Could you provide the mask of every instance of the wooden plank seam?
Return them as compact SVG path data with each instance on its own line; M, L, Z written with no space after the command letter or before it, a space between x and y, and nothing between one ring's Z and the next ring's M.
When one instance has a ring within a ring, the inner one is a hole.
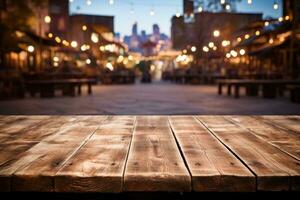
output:
M276 128L278 128L284 131L289 131L295 133L293 134L298 134L300 133L296 131L285 126L282 126L282 124L276 124L273 120L266 118L264 118L260 116L257 117L257 118L265 122L265 123L270 125Z
M123 188L125 180L125 173L127 166L127 164L128 160L131 147L134 133L135 133L136 129L137 122L137 118L136 115L134 119L133 130L131 136L131 137L128 150L127 153L124 167L122 175L121 187L122 191L124 191Z
M81 150L83 146L87 144L87 143L93 136L96 132L103 124L108 118L107 116L103 121L102 119L100 123L97 127L90 135L85 138L83 142L78 146L80 147L75 148L75 150L63 161L61 165L58 169L56 173L57 175L59 171L65 167L66 163L75 155L76 155L77 152ZM53 182L54 186L53 184L54 191L56 190L55 185L56 185L55 182L56 179L54 177Z
M181 156L184 162L186 168L189 173L189 174L191 178L191 188L193 191L193 179L192 174L188 166L188 164L184 156L182 149L181 150L180 145L177 138L176 138L173 127L170 124L170 117L168 117L168 127L169 127L176 142L176 144L179 150Z
M215 138L220 142L221 142L222 145L224 145L224 147L230 151L242 164L255 176L256 188L256 192L258 189L258 177L256 173L243 161L240 157L235 154L233 150L232 150L223 142L222 141L219 137L215 135L213 131L211 131L209 127L208 127L197 117L194 118L199 121Z
M253 134L257 137L258 137L262 140L263 140L267 143L271 145L285 154L299 161L300 160L293 155L280 148L279 146L273 144L272 142L268 141L262 137L258 135L257 134L256 132L240 124L229 118L225 117L223 117L232 123L236 125L242 129L244 129L244 130ZM287 130L281 129L285 131ZM275 127L272 125L271 125L271 126Z

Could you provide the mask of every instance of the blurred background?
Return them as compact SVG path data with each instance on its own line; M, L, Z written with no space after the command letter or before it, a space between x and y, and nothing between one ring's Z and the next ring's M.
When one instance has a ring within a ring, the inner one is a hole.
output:
M0 8L0 114L300 114L300 50L300 2L296 0L131 0L47 0L43 1L33 0L1 0Z

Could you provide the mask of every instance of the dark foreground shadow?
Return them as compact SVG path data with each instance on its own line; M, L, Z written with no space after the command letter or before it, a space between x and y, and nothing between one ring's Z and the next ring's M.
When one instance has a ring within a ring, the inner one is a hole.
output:
M91 193L1 193L1 199L20 199L18 198L27 199L37 199L42 200L46 199L57 200L118 200L122 199L127 200L161 200L159 199L166 200L186 200L184 199L211 200L216 198L229 199L254 199L258 197L263 197L265 196L269 198L274 196L274 197L287 199L288 198L298 194L299 193L287 192L267 192L245 193L197 193L193 192L189 193L152 193L143 192L139 193L129 193L113 194Z

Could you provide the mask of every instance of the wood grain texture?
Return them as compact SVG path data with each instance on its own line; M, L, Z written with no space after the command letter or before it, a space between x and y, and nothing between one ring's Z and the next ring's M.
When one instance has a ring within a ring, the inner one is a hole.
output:
M187 116L78 116L0 116L0 191L9 191L78 192L173 192L204 191L253 191L254 177L256 178L256 186L258 190L269 191L292 190L300 191L299 134L299 116L201 116L197 117Z
M300 116L259 116L260 119L264 119L266 123L267 122L273 125L286 130L294 132L300 134Z
M220 142L197 120L191 116L181 116L177 117L170 117L170 123L178 142L192 176L193 190L198 192L203 191L256 191L256 184L255 177L231 152L227 150L225 146Z
M297 160L279 150L275 147L249 132L249 131L238 126L221 116L207 117L198 117L199 120L212 131L214 135L242 160L257 176L257 189L260 190L274 191L289 190L299 190L300 164Z
M124 176L124 191L136 192L143 191L148 192L167 191L178 192L191 191L191 178L178 149L176 142L169 126L167 117L152 117L154 116L144 117L137 117L137 122L136 129L133 134L132 144L131 145ZM150 132L152 128L153 133Z
M279 128L258 117L240 116L231 116L226 118L232 121L236 124L249 130L254 134L259 137L263 139L274 146L298 160L300 160L300 134L298 134L294 132L282 129Z
M44 138L54 133L64 124L62 119L45 116L13 116L8 118L9 123L6 123L6 127L0 129L0 169L0 191L10 191L11 187L11 177L13 173L18 167L22 162L17 159L25 158L26 152L32 148L40 142ZM54 120L58 119L59 121ZM22 163L25 164L26 162Z
M76 152L72 158L68 160L66 164L55 176L55 190L58 192L111 192L115 193L122 192L123 177L127 156L134 127L135 117L129 117L124 116L120 117L111 117L102 124L91 138L81 149Z
M62 124L60 120L53 124L53 127L59 127L58 124L63 126L59 128L54 133L45 138L36 145L19 155L12 158L12 159L1 166L0 175L1 176L0 183L3 179L4 183L8 179L12 179L11 184L11 189L14 191L53 191L53 183L52 176L55 171L59 169L60 166L68 156L72 154L74 150L84 142L86 137L88 137L97 128L86 127L79 125L74 125L73 122L65 124Z

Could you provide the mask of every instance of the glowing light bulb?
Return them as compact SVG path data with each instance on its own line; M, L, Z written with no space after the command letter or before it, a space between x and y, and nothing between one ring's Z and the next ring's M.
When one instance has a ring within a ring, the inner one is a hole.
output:
M155 13L153 9L150 11L150 15L153 16L155 15Z
M92 1L91 0L87 0L86 3L89 7L92 3Z
M230 52L231 56L236 57L238 56L238 53L236 51L232 50Z
M90 59L86 59L86 63L87 65L91 64L91 60Z
M59 58L56 56L54 56L53 59L54 62L59 62Z
M198 9L199 14L200 13L203 12L203 7L199 6Z
M276 10L280 9L279 8L279 4L275 1L273 5L273 8Z
M231 7L228 3L225 8L226 10L230 10L231 8Z
M267 26L271 25L270 24L270 22L266 21L264 25Z
M288 20L286 21L290 20L290 16L285 16L285 20Z
M192 46L191 49L192 52L196 52L197 50L198 49L194 46Z
M252 0L247 0L248 5L249 4L252 4Z
M213 42L209 42L208 46L211 48L213 48L215 46Z
M86 31L87 30L87 26L85 25L83 25L82 28L83 31Z
M51 23L51 17L49 16L45 16L44 20L46 24L47 22L47 24Z
M59 37L55 37L55 41L58 43L61 43L61 39Z
M246 54L246 51L243 49L241 49L239 53L241 54L239 55L243 55L242 56Z
M31 53L33 53L35 50L34 46L31 45L27 47L27 51Z
M220 35L220 31L219 30L215 30L213 33L214 38L215 37L219 37Z
M72 41L71 43L71 47L76 48L77 48L78 44L76 41Z
M209 52L209 48L206 46L204 46L203 49L204 52Z
M95 43L98 43L99 39L99 38L98 34L94 33L92 33L91 37L91 41Z

